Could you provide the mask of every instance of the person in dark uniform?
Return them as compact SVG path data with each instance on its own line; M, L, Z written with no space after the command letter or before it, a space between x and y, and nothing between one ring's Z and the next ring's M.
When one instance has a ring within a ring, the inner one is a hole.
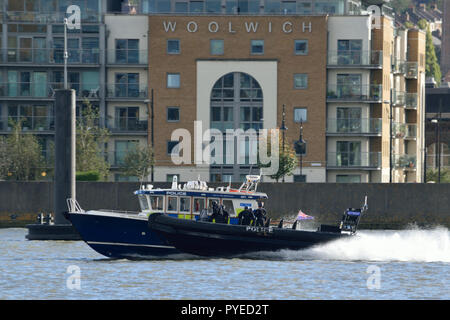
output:
M221 205L220 210L221 208L222 218L221 216L222 220L222 223L228 224L229 216L229 214L224 205Z
M221 220L221 216L220 209L217 203L215 202L216 201L212 202L212 215L210 216L210 220L211 222L215 222L217 223Z
M259 203L258 206L258 208L254 211L255 221L254 225L263 227L267 218L265 209L263 208L261 203Z
M251 225L254 220L255 222L255 217L252 211L246 206L245 206L244 210L240 212L238 216L240 226L241 225Z

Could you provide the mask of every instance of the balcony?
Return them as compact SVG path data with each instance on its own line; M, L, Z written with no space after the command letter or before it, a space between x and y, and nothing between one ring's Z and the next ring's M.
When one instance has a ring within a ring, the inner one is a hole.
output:
M49 49L15 48L9 48L7 49L1 49L0 59L0 63L14 65L20 64L21 66L29 64L30 65L36 64L43 65L64 65L64 49L62 48ZM97 66L100 62L100 49L68 49L68 65L92 65Z
M147 84L120 83L118 84L107 84L107 98L111 99L134 100L140 100L148 98L148 88Z
M396 123L392 123L392 137L396 139L407 139L411 140L412 139L416 139L417 135L417 126L418 125L414 124Z
M404 155L393 154L392 157L392 162L395 169L415 170L416 168L416 156L414 155L410 155L402 154Z
M54 118L49 116L11 116L7 117L0 117L0 132L7 133L11 133L13 129L13 123L17 123L20 119L22 122L22 132L39 133L49 133L49 131L53 132L54 128Z
M380 136L382 128L382 119L368 118L363 118L359 119L327 119L327 134L335 136L362 136L360 135L369 136Z
M130 66L135 65L140 66L148 64L148 51L146 50L117 49L115 50L107 50L107 64L112 65L123 65Z
M393 106L398 107L404 107L406 102L406 96L404 91L394 91L392 94L392 102Z
M40 82L34 81L36 82L16 82L0 83L0 97L10 98L16 100L25 100L36 99L43 100L45 99L50 100L54 100L56 90L65 88L63 83L52 83ZM99 92L100 88L98 83L69 83L69 88L75 90L77 98L82 99L86 98L93 99L99 99Z
M6 11L4 14L4 20L10 22L31 22L43 24L62 23L66 17L66 14L63 12L54 12L48 13L35 11L37 12L29 11L25 12L21 11ZM96 11L85 7L81 15L81 22L98 23L102 22L102 15Z
M327 168L334 169L357 169L376 170L381 167L381 152L327 152Z
M148 120L140 120L139 118L131 117L121 117L119 118L108 119L106 124L108 129L112 132L115 133L147 133L148 127Z
M329 84L327 91L327 102L355 102L378 103L382 103L382 98L381 94L382 92L382 85L370 85L348 84Z
M405 77L408 79L417 79L418 77L418 63L416 62L406 62L405 65Z
M405 61L400 59L397 59L393 58L392 71L393 73L398 75L405 74L406 72L406 68Z
M328 60L327 64L329 68L362 68L377 69L381 69L383 64L383 51L378 51L345 50L343 51L328 51Z
M406 109L411 109L416 110L418 105L418 94L416 93L406 93L405 98L405 105Z

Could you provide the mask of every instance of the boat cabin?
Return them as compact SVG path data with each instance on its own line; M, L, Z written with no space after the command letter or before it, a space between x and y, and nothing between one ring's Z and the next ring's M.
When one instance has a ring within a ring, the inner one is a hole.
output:
M171 189L153 189L153 185L142 186L141 189L135 192L139 199L142 214L148 215L157 212L166 214L183 219L198 219L201 211L204 209L212 210L212 206L213 202L224 206L230 217L230 224L238 224L238 215L246 207L253 210L258 207L258 203L263 201L269 197L264 193L256 192L257 180L254 176L249 176L239 189L234 189L229 186L227 187L209 188L204 181L190 181L183 185L178 185L175 176Z

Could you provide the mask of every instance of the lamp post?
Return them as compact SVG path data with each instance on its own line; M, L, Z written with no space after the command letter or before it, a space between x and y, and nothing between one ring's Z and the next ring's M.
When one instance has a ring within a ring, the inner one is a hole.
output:
M300 119L300 133L299 140L295 141L294 146L295 151L298 156L299 154L300 162L300 176L301 180L303 176L302 174L302 172L303 162L302 164L303 159L303 155L307 154L306 153L306 141L303 140L303 125L302 123L303 119Z
M285 155L285 132L288 128L285 125L285 105L283 104L282 120L282 124L281 125L280 130L282 130L282 152L283 158ZM285 182L285 178L283 174L282 180L283 184Z
M148 118L150 118L150 121L146 121L151 124L148 127L148 137L147 141L148 145L151 145L152 151L151 150L152 154L151 175L151 181L154 182L154 129L154 92L152 88L151 91L151 100L147 99L145 101L146 105L147 103L148 114Z
M435 133L436 149L435 153L437 153L436 164L436 165L438 168L438 183L440 183L441 172L440 157L440 152L441 154L440 147L440 115L439 113L439 117L435 119L432 119L431 122L436 124L435 129Z

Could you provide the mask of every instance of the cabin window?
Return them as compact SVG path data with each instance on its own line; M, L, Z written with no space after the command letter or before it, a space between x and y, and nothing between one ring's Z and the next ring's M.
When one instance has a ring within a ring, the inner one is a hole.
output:
M226 210L230 216L235 216L235 212L233 202L232 200L223 200L223 204Z
M190 198L188 197L180 197L180 212L190 212Z
M163 196L150 196L150 199L151 209L156 211L163 211Z
M168 200L168 211L173 211L177 212L178 210L178 208L177 203L178 205L177 197L170 197L169 195Z
M140 206L142 211L148 210L149 208L148 200L146 195L139 195L138 198L139 198Z
M201 198L194 198L194 203L193 212L201 212L205 207L205 199Z

